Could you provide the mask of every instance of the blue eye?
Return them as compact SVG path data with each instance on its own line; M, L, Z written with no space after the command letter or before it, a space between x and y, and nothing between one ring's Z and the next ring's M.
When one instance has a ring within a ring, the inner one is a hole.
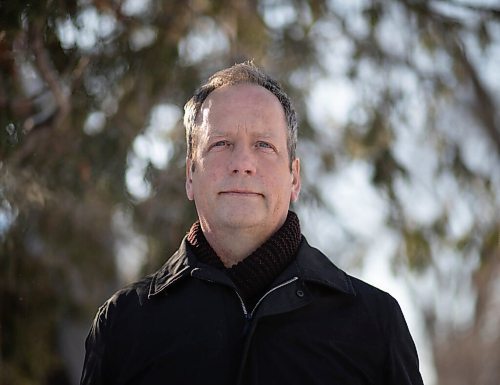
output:
M213 144L212 147L224 147L229 145L229 142L226 140L220 140L222 141L218 141Z
M256 144L257 147L267 149L273 149L274 151L274 148L270 143L262 141L258 141Z

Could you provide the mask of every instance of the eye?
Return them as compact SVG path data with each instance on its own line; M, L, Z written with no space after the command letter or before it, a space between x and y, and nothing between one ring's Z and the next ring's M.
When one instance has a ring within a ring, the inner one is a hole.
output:
M221 140L214 142L210 147L210 149L215 148L221 148L228 147L230 144L230 142L226 140Z
M271 144L267 142L263 141L259 141L256 143L256 147L267 150L270 150L275 151L275 147Z

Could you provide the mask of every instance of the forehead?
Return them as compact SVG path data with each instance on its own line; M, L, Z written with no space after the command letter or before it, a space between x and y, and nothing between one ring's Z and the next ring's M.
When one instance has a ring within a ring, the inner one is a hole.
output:
M254 84L242 83L244 84L230 85L221 87L211 92L202 105L199 116L201 123L208 123L209 120L223 120L240 119L265 122L266 120L275 124L279 121L286 125L286 120L284 110L281 104L276 96L264 87Z

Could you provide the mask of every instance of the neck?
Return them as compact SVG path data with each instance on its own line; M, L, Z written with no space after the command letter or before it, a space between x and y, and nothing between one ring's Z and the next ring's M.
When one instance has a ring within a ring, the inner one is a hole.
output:
M232 267L242 261L256 250L280 228L285 223L283 219L271 233L263 233L255 229L239 228L215 229L208 226L202 221L200 222L203 233L208 242L226 268Z

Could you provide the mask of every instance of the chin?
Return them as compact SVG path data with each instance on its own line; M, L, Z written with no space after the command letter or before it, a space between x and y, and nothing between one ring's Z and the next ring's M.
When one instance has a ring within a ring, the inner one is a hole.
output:
M258 226L263 224L263 221L256 218L248 217L232 216L234 217L226 218L226 221L225 219L226 226L229 226L233 228L246 228Z
M245 228L252 227L261 226L266 223L266 216L253 210L237 210L225 212L222 218L226 225L235 228Z

